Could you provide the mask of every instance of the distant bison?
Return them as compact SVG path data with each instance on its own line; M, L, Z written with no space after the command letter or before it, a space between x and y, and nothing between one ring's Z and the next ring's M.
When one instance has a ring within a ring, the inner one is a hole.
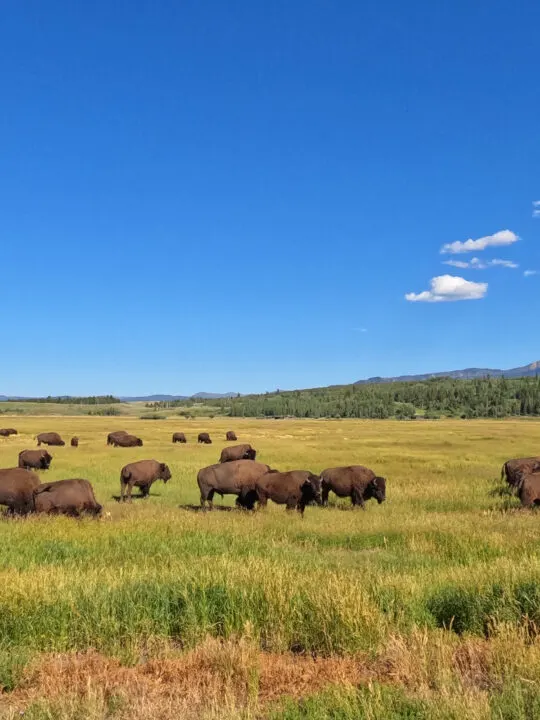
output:
M531 473L540 472L540 457L536 457L522 458L512 459L505 462L502 467L501 474L501 480L505 480L509 485L517 488L523 476Z
M255 460L256 458L256 450L248 444L242 444L235 446L227 447L222 450L220 458L221 463L229 462L242 459Z
M24 450L19 453L18 460L18 467L28 469L48 470L53 459L47 450Z
M79 438L77 437L72 437L70 443L71 447L78 447L79 445Z
M531 507L540 505L540 473L532 473L523 475L518 488L518 494L522 505L526 507Z
M309 471L297 470L286 472L279 472L271 471L261 477L257 480L255 489L256 497L261 507L265 507L269 499L278 504L285 504L287 510L297 510L303 515L305 506L314 501L321 505L321 478ZM248 493L244 493L241 499L245 501Z
M34 490L34 508L37 513L63 514L77 518L86 513L96 516L100 515L103 507L96 501L92 486L88 480L82 479L67 479L40 485Z
M196 477L200 489L201 505L204 509L207 502L211 510L214 494L218 493L222 497L227 494L244 495L245 501L241 504L245 507L253 508L255 486L256 480L269 471L269 466L250 460L239 460L222 464L218 463L201 469ZM251 490L252 495L248 495Z
M131 496L133 487L139 487L142 497L148 497L151 485L160 478L165 484L171 477L171 473L167 464L152 460L142 460L127 465L122 469L120 478L121 486L121 502L126 500L131 502Z
M22 468L13 468L9 469L0 469L0 505L7 505L9 514L19 514L24 515L34 510L33 493L40 483L38 476L34 473Z
M45 444L51 446L65 446L65 442L58 433L54 432L49 432L47 433L42 433L36 436L37 441L37 445Z
M359 465L355 466L338 467L326 469L321 473L322 501L325 506L328 502L328 496L330 491L334 492L338 497L350 497L352 502L353 506L359 506L365 509L365 501L374 498L380 505L386 498L386 483L385 478L376 476L374 472L368 468Z
M18 433L17 429L11 428L3 428L5 429L0 429L0 436L7 437L11 435L17 435Z
M181 443L185 444L187 442L185 434L182 432L175 432L172 437L172 443Z
M235 432L233 431L228 431L226 434L226 441L237 441L237 437Z
M143 446L143 440L133 435L126 434L124 435L118 435L113 438L112 445L115 447L139 447Z
M198 434L198 443L208 444L212 444L212 441L209 434L207 432L203 432Z
M107 439L107 445L114 445L114 441L116 437L123 436L130 434L125 431L121 430L119 431L115 431L108 434Z

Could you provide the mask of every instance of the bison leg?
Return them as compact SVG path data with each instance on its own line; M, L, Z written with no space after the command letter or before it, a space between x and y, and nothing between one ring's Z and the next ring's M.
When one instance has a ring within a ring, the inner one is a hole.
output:
M142 485L144 486L140 486L140 496L144 498L147 498L149 495L150 489L148 485Z
M215 491L216 490L212 489L208 492L207 497L208 509L211 510L213 509L213 500L215 492Z
M322 503L323 507L328 505L328 498L330 490L330 488L323 485L321 493Z
M354 507L360 506L364 510L366 509L364 500L361 492L354 488L353 489L351 495L351 500Z

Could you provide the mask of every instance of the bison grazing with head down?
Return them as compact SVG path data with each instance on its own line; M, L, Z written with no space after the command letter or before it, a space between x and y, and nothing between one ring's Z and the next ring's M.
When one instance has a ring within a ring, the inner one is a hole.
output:
M518 489L518 494L522 505L526 507L531 507L540 505L540 473L532 473L523 475L520 481Z
M522 478L523 477L528 474L540 472L540 457L535 457L511 459L505 462L502 467L501 474L501 480L505 480L511 486L518 487Z
M237 437L235 432L233 431L227 431L226 436L226 441L237 441Z
M309 471L295 470L297 471L282 472L270 471L256 481L255 494L260 506L265 507L269 499L278 504L285 504L287 510L297 510L303 515L305 506L314 501L321 505L321 478ZM249 493L244 493L241 498L242 503L249 500Z
M2 428L4 429L0 429L0 436L7 437L11 435L17 435L18 433L17 429L11 428Z
M126 501L131 502L132 491L133 487L139 487L141 492L142 497L148 497L151 485L160 478L165 484L171 477L171 473L168 466L155 460L142 460L127 465L122 469L120 478L121 484L121 501Z
M133 435L126 434L124 435L118 435L113 438L112 443L114 447L139 447L143 446L143 440Z
M34 510L33 493L40 483L38 476L34 473L22 468L11 468L9 469L0 469L0 505L6 505L10 514L26 514Z
M100 515L103 507L96 501L92 486L88 480L82 479L68 479L39 485L34 491L34 508L37 513L63 514L77 518L86 513L96 516Z
M224 448L221 453L220 460L221 463L229 462L242 459L255 460L256 458L256 451L250 444L242 444L240 445Z
M212 441L209 434L207 432L203 432L198 434L198 443L207 444L212 444Z
M19 468L43 470L48 470L53 459L47 450L24 450L19 453L18 460L18 464Z
M247 495L254 492L257 479L269 471L269 466L250 460L238 460L223 464L219 463L201 469L197 476L201 499L201 504L203 508L208 504L211 510L215 492L221 496L229 494L246 496L246 501L236 503L252 510L255 498Z
M180 443L184 444L187 442L185 434L182 432L175 432L172 437L172 443Z
M350 497L352 502L353 506L359 506L365 509L365 501L374 498L380 505L386 498L386 478L379 477L371 470L363 466L347 466L326 469L321 473L322 487L322 501L325 506L328 501L328 496L330 491L334 492L338 497Z
M78 447L79 443L79 438L77 437L72 437L70 443L71 447Z
M42 433L36 436L37 441L37 445L45 444L51 446L65 446L65 443L59 434L55 432L49 432L47 433Z
M107 435L107 445L114 445L114 441L116 437L121 436L125 436L129 434L125 431L121 430L122 431L116 431L112 432Z

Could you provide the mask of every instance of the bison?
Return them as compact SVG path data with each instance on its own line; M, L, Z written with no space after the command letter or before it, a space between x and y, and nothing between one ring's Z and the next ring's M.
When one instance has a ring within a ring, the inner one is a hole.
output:
M298 510L302 516L306 505L314 501L321 505L321 478L309 471L299 470L294 471L282 472L271 471L259 478L256 483L255 494L260 507L265 507L269 499L278 504L285 504L287 510ZM241 500L245 502L249 499L249 493L244 493Z
M209 434L207 432L203 432L198 434L198 443L207 444L212 444L212 441Z
M180 443L184 444L187 442L185 434L182 432L175 432L172 437L172 443Z
M201 469L196 477L200 489L201 505L204 509L207 504L212 509L214 493L218 493L222 497L227 494L244 495L244 501L236 503L252 509L254 501L253 495L248 496L248 492L254 493L257 479L269 472L269 466L250 460L238 460L223 464L219 463Z
M37 441L37 445L45 444L51 446L65 446L65 442L58 433L54 432L49 432L47 433L42 433L36 436Z
M227 431L226 436L226 441L237 441L237 437L235 432L233 431Z
M165 463L161 463L155 460L142 460L127 465L122 469L120 478L121 486L121 501L131 501L132 490L135 486L140 488L141 496L145 498L149 495L151 485L160 478L165 484L171 477L171 473L169 468Z
M220 458L220 463L229 462L242 459L255 460L256 458L256 451L250 444L242 444L235 446L227 447L222 450Z
M114 447L142 447L143 443L142 439L130 434L126 434L124 435L118 435L114 437L112 443Z
M11 435L17 435L18 433L17 429L11 428L2 428L4 429L0 429L0 436L7 437Z
M522 505L525 507L532 507L540 505L540 473L530 473L522 476L518 489L518 495Z
M48 470L53 458L47 450L24 450L19 453L18 460L18 468L44 470Z
M371 498L375 498L379 504L385 500L386 482L385 478L376 476L374 472L368 468L359 466L352 466L329 468L321 472L322 498L323 505L327 505L329 492L333 492L339 497L350 497L353 506L359 506L365 509L365 501Z
M113 445L114 441L117 436L124 436L130 434L125 431L121 430L122 431L115 431L108 434L107 439L107 445Z
M63 514L73 517L80 517L84 512L98 517L101 513L103 508L96 500L91 483L84 479L67 479L40 485L33 491L34 510L39 513L58 514Z
M78 447L79 445L79 438L77 437L72 437L70 443L71 447Z
M35 473L22 468L12 468L8 469L0 469L0 505L7 505L9 514L17 514L24 515L34 510L33 492L40 484L39 477Z
M505 480L512 487L518 487L522 478L523 477L528 474L540 472L540 457L535 457L511 459L505 462L502 467L501 472L501 480Z

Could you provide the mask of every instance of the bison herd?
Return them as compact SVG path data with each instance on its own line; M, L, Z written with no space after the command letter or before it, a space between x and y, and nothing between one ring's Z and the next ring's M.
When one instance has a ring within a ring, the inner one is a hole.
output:
M355 465L324 469L319 475L305 469L282 472L256 460L257 452L248 442L223 448L218 463L200 469L197 476L202 509L212 509L214 496L235 495L237 507L253 510L256 506L265 507L269 500L303 514L306 506L312 504L327 506L330 492L341 498L350 498L353 506L365 509L366 500L375 499L380 505L386 498L386 480L367 467ZM40 445L65 446L65 442L58 433L49 432L36 435L38 449L20 451L16 468L0 469L0 505L6 505L10 514L23 515L32 512L78 516L84 513L99 515L103 508L96 500L91 484L87 480L78 478L46 483L41 483L36 471L47 471L54 457ZM133 488L138 488L140 497L147 498L153 483L159 479L166 483L172 478L168 464L152 459L131 462L122 468L120 475L120 502L131 502ZM501 477L515 490L524 506L540 505L540 456L508 460L502 467ZM143 447L142 439L124 431L108 433L107 444L116 447ZM185 433L177 432L172 435L172 443L187 443ZM212 444L210 434L202 432L198 436L197 443ZM18 434L16 429L0 429L0 436L5 437ZM230 430L226 435L226 441L237 441L237 435ZM72 447L79 447L79 438L73 437L70 442Z

